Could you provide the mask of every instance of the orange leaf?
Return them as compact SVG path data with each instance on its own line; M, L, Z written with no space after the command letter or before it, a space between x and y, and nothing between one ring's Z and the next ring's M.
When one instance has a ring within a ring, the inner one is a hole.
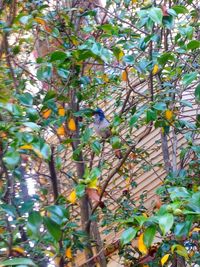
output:
M45 119L49 118L50 114L51 116L52 110L50 109L45 109L42 113L42 117Z
M13 247L12 250L13 251L25 256L26 254L23 248L19 247Z
M74 189L70 194L68 198L67 199L71 204L75 204L76 202L76 198L77 200L76 196L76 192Z
M5 231L6 230L2 227L0 227L0 234L4 233Z
M60 136L61 136L65 135L65 131L64 126L60 126L57 130L57 134Z
M165 117L167 120L171 120L173 116L173 112L170 110L166 110L165 113Z
M36 17L35 20L38 24L40 24L44 26L46 25L46 21L43 19L39 17Z
M76 131L76 126L75 122L73 118L71 118L68 122L68 128L72 131Z
M6 139L7 135L5 132L1 132L0 135L0 136L2 139Z
M128 76L126 71L124 70L122 73L122 77L121 75L122 81L128 81Z
M69 248L67 248L65 252L65 256L70 259L72 258L72 251L70 246Z
M143 233L139 235L141 236L138 237L138 248L141 253L146 254L147 254L148 251L147 248L144 243L143 237Z
M61 116L65 116L65 109L63 107L59 107L58 110L58 115Z

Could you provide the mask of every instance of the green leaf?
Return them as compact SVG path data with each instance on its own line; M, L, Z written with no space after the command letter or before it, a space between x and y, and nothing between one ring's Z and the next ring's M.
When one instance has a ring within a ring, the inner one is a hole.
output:
M156 7L152 7L149 11L149 17L156 23L161 25L162 23L163 13L161 9Z
M186 199L191 197L191 195L185 187L172 187L168 189L168 191L170 194L170 196L172 200L173 202L173 200L183 198L183 199L186 198Z
M167 16L163 17L163 21L162 21L164 26L168 29L172 29L174 25L174 19L172 15Z
M123 245L124 245L131 242L135 237L137 233L137 230L131 227L129 228L123 232L120 238L120 240L122 244Z
M178 255L182 256L187 260L189 259L187 249L186 251L185 247L179 244L176 244L171 247L171 252L174 253L174 250Z
M175 6L173 6L172 9L178 14L185 14L189 12L187 8L185 6L177 5Z
M181 100L180 103L185 106L191 107L192 108L193 107L191 102L185 100Z
M66 208L62 206L56 205L52 205L46 208L46 209L50 214L50 218L59 225L61 225L63 221L63 219L68 217L68 213L66 212Z
M200 47L200 41L194 40L193 40L189 42L187 46L187 48L188 50L192 50L196 49Z
M139 118L139 116L140 115L136 114L132 116L129 123L130 124L130 128L131 127L136 123Z
M153 106L156 110L165 111L167 109L166 104L167 103L159 102L157 103Z
M37 211L32 211L29 215L27 225L27 230L29 234L29 235L38 237L40 235L40 231L39 230L42 223L42 218L39 212Z
M50 80L52 76L52 66L51 64L47 64L49 65L42 66L37 70L37 74L36 75L38 79L38 80L43 81Z
M43 103L44 103L50 100L55 98L56 96L56 92L52 90L49 90L46 94L44 98Z
M68 78L70 72L67 70L62 68L58 68L57 71L58 75L63 78L65 79Z
M187 219L185 222L181 222L176 224L174 230L174 234L177 235L175 236L179 238L188 236L190 230L192 225L192 220L188 218Z
M13 168L19 164L20 160L20 154L16 151L7 151L4 157L3 156L3 160L8 167Z
M149 226L146 230L145 228L144 235L144 239L143 237L145 245L149 248L151 245L155 236L156 232L156 227L155 225L151 225L153 226Z
M51 150L49 145L45 143L40 147L40 152L42 155L44 159L49 160L49 159L51 155Z
M38 132L39 130L40 132L40 126L33 122L24 122L23 125L33 130L34 131Z
M123 60L125 63L132 64L134 63L134 57L131 55L127 55L123 57Z
M148 110L147 109L146 116L146 122L149 123L151 121L153 121L157 119L157 114L155 110L150 110L152 109Z
M58 242L60 240L62 233L61 228L60 230L60 225L59 225L51 219L49 217L45 217L44 219L44 223L50 235Z
M174 59L174 55L169 52L167 52L163 54L158 58L158 63L162 65L164 65L169 61L173 61Z
M94 141L91 145L91 147L95 154L98 155L100 154L102 147L101 143L98 141Z
M0 208L3 210L9 215L13 217L15 217L17 214L15 207L9 204L2 204L1 203Z
M84 196L85 192L85 190L86 186L84 184L80 184L75 187L76 195L79 199L80 198Z
M115 136L113 136L110 141L113 149L117 149L121 147L121 142L119 137Z
M2 261L0 261L0 266L3 266L1 267L5 266L20 265L25 265L37 267L37 266L31 259L25 258L13 258L15 259L10 259Z
M50 62L57 61L57 60L62 61L66 59L67 58L67 54L65 52L61 51L56 51L52 53L50 58Z
M33 103L33 96L29 93L27 92L23 94L18 96L19 101L20 99L21 104L25 105L26 106L31 106Z
M200 102L200 83L196 88L194 94L197 101Z
M184 75L183 76L183 84L187 86L188 85L189 85L195 80L197 76L197 72L190 72L192 73L188 73Z
M19 21L23 24L27 24L32 17L31 15L27 15L29 16L24 16L20 17Z
M167 213L163 215L159 217L158 216L159 226L164 236L169 230L170 230L173 225L174 221L174 218L172 214Z

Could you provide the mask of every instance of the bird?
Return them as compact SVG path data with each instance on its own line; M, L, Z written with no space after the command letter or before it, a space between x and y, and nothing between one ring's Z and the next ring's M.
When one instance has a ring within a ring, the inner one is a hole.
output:
M93 126L96 133L98 135L103 139L107 139L111 137L112 137L112 133L110 127L110 123L106 118L104 113L102 109L98 108L93 112L94 117L94 121ZM115 155L116 157L120 159L122 158L122 154L120 149L119 148L115 149L117 148L114 149Z

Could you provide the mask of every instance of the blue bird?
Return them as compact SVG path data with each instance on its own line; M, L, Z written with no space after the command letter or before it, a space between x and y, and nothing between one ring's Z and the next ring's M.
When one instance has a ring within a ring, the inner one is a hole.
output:
M112 133L110 129L110 123L106 118L102 109L98 108L94 111L93 116L94 114L94 122L93 126L96 133L98 135L104 139L107 139L112 136ZM122 158L122 154L120 149L115 149L115 155L120 159Z

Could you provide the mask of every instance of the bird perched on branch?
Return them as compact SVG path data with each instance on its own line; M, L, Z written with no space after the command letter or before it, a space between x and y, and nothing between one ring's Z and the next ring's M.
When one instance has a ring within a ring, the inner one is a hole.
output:
M100 136L104 139L108 139L108 138L112 137L112 133L110 127L110 123L106 118L103 111L99 108L98 108L94 111L93 116L94 114L94 124L93 124L96 134ZM114 153L115 151L115 156L119 158L120 159L122 158L122 154L121 151L118 146L119 146L118 143L116 147L116 145L113 145Z

